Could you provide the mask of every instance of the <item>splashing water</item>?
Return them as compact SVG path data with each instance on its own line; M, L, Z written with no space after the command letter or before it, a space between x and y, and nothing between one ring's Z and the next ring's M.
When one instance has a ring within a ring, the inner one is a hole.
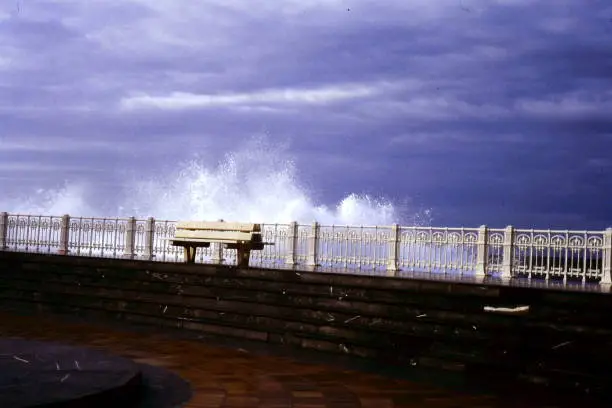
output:
M12 213L42 215L52 215L59 216L65 214L70 214L88 216L94 216L100 213L87 203L87 198L90 194L87 185L80 183L66 183L62 187L55 189L37 189L33 194L23 198L6 199L1 205L0 210Z
M326 225L389 225L395 222L406 225L428 225L431 221L431 211L411 212L407 204L401 208L388 200L367 195L349 194L334 207L315 203L310 192L298 182L296 168L286 151L281 148L272 148L263 142L250 142L242 149L228 154L215 166L210 166L209 161L197 158L183 163L164 177L155 177L144 180L140 177L134 176L112 206L115 210L105 216L135 217L142 218L152 216L158 219L187 219L239 221L271 223L287 223L293 221L304 223L316 221ZM102 210L96 206L91 186L82 183L74 184L66 183L63 188L52 190L40 190L26 200L13 201L2 205L2 211L47 215L102 216Z

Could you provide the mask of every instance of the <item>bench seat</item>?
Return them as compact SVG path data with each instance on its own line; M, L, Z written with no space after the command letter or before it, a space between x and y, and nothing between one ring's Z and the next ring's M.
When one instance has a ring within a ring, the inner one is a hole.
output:
M266 245L271 245L271 243L262 243L261 228L260 224L218 221L213 222L184 221L177 223L175 231L175 236L169 240L171 245L184 247L185 253L185 259L187 263L195 263L195 257L196 249L200 247L208 248L212 243L225 245L227 249L237 249L237 265L241 267L248 267L251 250L262 250Z

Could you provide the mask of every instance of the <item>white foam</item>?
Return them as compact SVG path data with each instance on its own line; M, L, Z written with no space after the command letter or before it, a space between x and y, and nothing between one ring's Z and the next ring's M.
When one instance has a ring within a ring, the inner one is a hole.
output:
M406 225L429 224L432 220L430 211L412 211L405 205L400 208L389 200L366 194L349 194L334 206L330 206L315 202L310 191L299 183L296 167L286 148L274 147L260 139L249 143L241 149L226 155L217 163L212 164L210 160L195 158L181 164L175 169L161 176L144 179L135 175L127 182L122 193L112 199L112 207L117 209L110 214L97 205L92 193L93 179L90 184L68 182L58 189L42 189L24 198L3 203L0 209L9 212L47 215L100 216L134 216L141 218L152 216L158 219L191 219L214 220L218 219L270 223L284 223L295 221L306 223L317 221L326 225L389 225L396 222Z
M64 182L62 186L58 188L39 188L30 194L25 193L19 197L10 199L6 199L1 203L0 210L12 213L40 215L56 215L58 216L66 214L89 216L94 216L99 215L99 211L94 208L87 202L88 192L88 186L83 183L76 183Z

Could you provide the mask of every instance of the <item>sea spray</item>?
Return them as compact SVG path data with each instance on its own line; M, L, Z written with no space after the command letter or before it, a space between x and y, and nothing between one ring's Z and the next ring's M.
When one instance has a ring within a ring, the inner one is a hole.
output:
M39 188L29 193L25 192L16 197L3 197L0 203L0 211L4 211L15 214L49 215L58 216L65 214L71 214L79 216L96 216L100 215L91 199L92 194L88 185L83 183L71 183L66 181L60 187L54 188Z
M393 223L428 225L432 218L429 210L413 211L406 200L400 205L384 198L365 194L350 193L335 205L331 206L314 201L315 191L300 182L296 164L286 145L275 145L262 138L251 139L239 149L228 153L216 161L198 156L180 163L177 168L158 176L147 177L133 176L125 189L119 213L125 216L133 215L141 218L152 216L161 219L191 219L214 220L219 219L271 223L287 223L293 221L308 223L315 221L328 225L389 225Z
M313 191L299 182L297 169L294 161L285 146L275 146L259 139L245 144L242 148L224 155L216 162L210 158L196 157L179 163L169 171L160 172L152 166L125 177L126 171L122 169L124 184L106 199L111 204L101 207L100 192L96 190L96 181L74 183L66 182L58 188L42 188L33 193L0 203L0 211L46 215L57 215L68 214L75 216L98 217L130 217L145 218L151 216L157 219L189 219L212 220L220 219L268 223L287 223L293 221L308 223L315 221L327 225L389 225L395 223L406 225L429 225L432 216L429 210L414 211L407 200L401 203L367 194L349 193L335 205L328 205L315 201Z

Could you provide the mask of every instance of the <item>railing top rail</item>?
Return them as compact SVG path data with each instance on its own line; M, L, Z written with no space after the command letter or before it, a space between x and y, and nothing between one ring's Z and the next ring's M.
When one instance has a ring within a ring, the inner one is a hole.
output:
M329 228L348 229L352 228L357 229L391 229L394 227L391 225L358 225L336 224L320 224L319 222L318 226L322 228ZM312 226L312 224L298 224L301 226L307 227Z
M44 217L57 218L61 218L64 216L62 215L42 215L32 214L12 213L6 213L11 217Z
M408 226L397 224L398 228L404 229L427 230L446 230L451 231L472 230L476 231L479 228L469 227L449 227L427 226ZM383 229L392 229L396 225L339 225L319 224L320 227L324 227L329 228L329 227L338 228L375 229L373 228ZM312 224L298 224L301 226L309 226Z
M129 218L121 218L117 217L113 218L89 217L70 217L71 220L82 220L101 221L128 221L131 219Z
M436 232L440 231L457 232L475 232L480 229L477 227L439 227L431 226L433 227L415 226L400 226L401 229L406 230L432 231L436 231Z
M75 216L70 216L70 220L78 220L111 221L129 221L130 219L129 217L125 218L126 217L97 217ZM8 213L8 217L17 217L40 218L56 218L60 219L64 217L64 215L42 215L30 214L12 213Z
M348 229L358 230L361 229L372 229L385 230L392 229L396 225L402 230L424 231L437 232L476 232L482 227L457 227L435 226L413 226L397 224L387 225L360 225L338 224L326 224L318 223L319 228ZM551 234L570 234L574 235L581 234L586 235L601 234L605 234L608 229L592 230L552 229L530 228L519 228L513 227L514 233ZM146 222L150 218L130 217L98 217L76 216L70 216L70 220L111 221L128 221L133 219L137 222ZM54 219L61 218L65 215L48 215L17 213L13 213L7 212L9 217L47 218ZM261 222L262 227L278 226L289 227L293 223L271 223ZM487 227L487 231L495 233L501 233L506 231L506 227L502 228L495 228ZM158 223L176 223L180 221L174 220L153 219ZM305 228L311 227L314 223L297 223L298 227Z
M549 234L603 234L607 231L603 230L571 230L549 229L514 229L514 233L526 233Z

